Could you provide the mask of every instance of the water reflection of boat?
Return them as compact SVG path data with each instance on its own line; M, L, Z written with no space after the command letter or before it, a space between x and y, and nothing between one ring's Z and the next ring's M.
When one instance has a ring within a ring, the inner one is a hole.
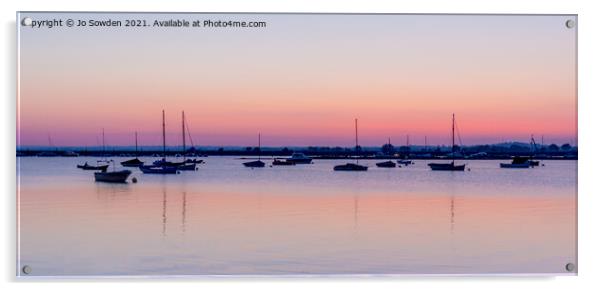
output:
M333 168L335 172L336 171L367 171L368 167L359 164L358 156L359 154L358 133L357 124L357 119L355 119L355 138L356 160L356 164L350 163L345 164L341 165L337 165Z
M428 166L432 169L430 170L439 171L464 171L465 169L465 164L460 165L456 165L454 160L455 156L455 114L453 114L452 117L452 151L451 149L452 162L450 163L429 163Z
M272 163L272 165L277 166L286 166L295 165L295 162L287 160L275 159L274 159Z
M95 170L106 171L109 165L98 165L96 166L90 165L86 162L82 165L77 165L77 168L84 170Z
M312 162L312 158L310 158L303 153L293 153L291 157L287 158L286 161L294 162L296 164L309 164Z
M500 167L503 168L528 168L532 167L531 162L528 157L514 157L511 163L500 163Z
M382 162L376 163L377 168L378 167L387 168L395 168L396 166L396 164L392 161L384 161L386 162Z
M261 135L259 132L258 137L258 160L249 162L245 162L242 164L246 167L254 168L258 168L265 167L265 163L261 161Z

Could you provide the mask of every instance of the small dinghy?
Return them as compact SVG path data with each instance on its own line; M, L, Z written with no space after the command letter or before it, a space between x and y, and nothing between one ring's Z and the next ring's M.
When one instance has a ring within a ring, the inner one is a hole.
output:
M190 158L183 161L187 164L201 164L205 162L201 159L190 159Z
M286 160L274 159L272 163L273 166L286 166L295 165L295 162L288 160Z
M77 165L77 168L79 168L83 170L93 170L106 171L109 165L102 165L94 166L90 165L86 162L82 165Z
M395 168L396 166L396 164L392 161L384 161L386 162L382 162L376 163L377 168L378 167L385 168Z
M122 170L120 171L112 171L108 172L104 171L94 173L95 181L98 182L121 183L126 183L126 181L129 176L132 172L129 170Z
M500 167L503 168L528 168L532 167L531 162L528 157L514 157L511 163L500 163Z

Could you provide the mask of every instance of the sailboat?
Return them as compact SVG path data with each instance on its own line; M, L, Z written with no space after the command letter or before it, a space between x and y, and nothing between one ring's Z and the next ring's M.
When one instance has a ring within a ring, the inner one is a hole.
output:
M410 149L409 140L409 135L406 135L406 148L407 150L405 158L397 160L397 163L404 166L408 166L414 163L412 160L408 159Z
M355 139L356 159L356 163L349 163L341 165L338 165L334 167L334 171L367 171L368 167L359 164L358 156L359 156L358 134L357 125L357 117L355 120Z
M98 172L94 173L95 181L99 182L120 183L125 183L127 179L132 172L130 170L126 170L116 171L114 168L114 161L110 160L113 164L113 171L106 171L106 169Z
M259 132L258 137L258 160L249 162L245 162L242 164L246 167L256 168L257 167L265 167L265 163L261 161L261 135Z
M132 159L125 161L121 162L121 165L125 167L139 167L145 164L144 163L144 162L138 159L138 147L137 132L135 132L135 153L136 155L134 159Z
M535 167L533 166L538 166L540 165L540 161L537 161L533 160L534 157L537 151L537 145L535 142L533 135L531 135L531 139L530 143L532 148L532 154L529 161L530 166Z
M428 166L432 169L430 170L439 171L464 171L465 169L465 164L457 165L455 163L455 114L453 114L452 117L452 153L451 151L452 157L452 162L450 163L429 163Z
M182 113L182 154L183 160L182 164L178 165L177 166L178 170L190 171L194 171L197 170L196 163L187 163L186 160L186 150L185 121L185 114L183 110Z
M387 161L376 163L377 168L378 167L385 168L395 168L396 166L395 162L394 162L390 160L388 161ZM386 144L392 148L391 142L389 137L388 144Z
M77 164L77 168L84 170L98 170L104 172L106 171L109 165L109 161L105 159L103 160L98 160L96 166L91 165L86 162L82 165ZM102 144L103 154L101 155L105 156L105 140L104 127L102 130ZM103 165L98 165L101 163L107 163Z
M177 166L169 165L166 159L166 149L165 126L165 115L163 109L162 114L162 129L163 151L163 156L162 160L157 161L153 163L153 165L146 166L146 165L139 166L139 168L143 173L148 174L178 174L179 172Z

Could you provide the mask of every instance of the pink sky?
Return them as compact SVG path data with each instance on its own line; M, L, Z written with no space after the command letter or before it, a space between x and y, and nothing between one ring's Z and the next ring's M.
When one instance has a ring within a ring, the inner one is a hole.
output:
M134 131L139 131L140 144L157 145L161 140L161 110L166 109L169 145L180 144L180 113L185 110L195 143L203 145L254 145L257 132L262 132L264 145L352 145L354 138L353 118L359 118L361 145L381 145L390 137L395 144L404 143L408 133L413 144L423 144L426 135L430 144L449 143L452 112L456 114L464 144L489 143L512 140L527 142L531 134L546 136L546 142L576 142L575 29L567 29L563 24L570 16L391 16L307 15L237 15L237 19L263 20L269 24L265 29L197 30L105 30L86 28L39 30L20 28L20 82L18 136L18 145L48 145L48 134L56 145L96 145L103 127L108 141L111 145L132 145ZM122 14L112 18L128 18Z

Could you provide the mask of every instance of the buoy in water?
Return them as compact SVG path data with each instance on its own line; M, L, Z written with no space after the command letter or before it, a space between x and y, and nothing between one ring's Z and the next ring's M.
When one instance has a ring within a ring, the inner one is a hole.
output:
M133 177L132 180L133 183L137 183L137 178L135 177Z

